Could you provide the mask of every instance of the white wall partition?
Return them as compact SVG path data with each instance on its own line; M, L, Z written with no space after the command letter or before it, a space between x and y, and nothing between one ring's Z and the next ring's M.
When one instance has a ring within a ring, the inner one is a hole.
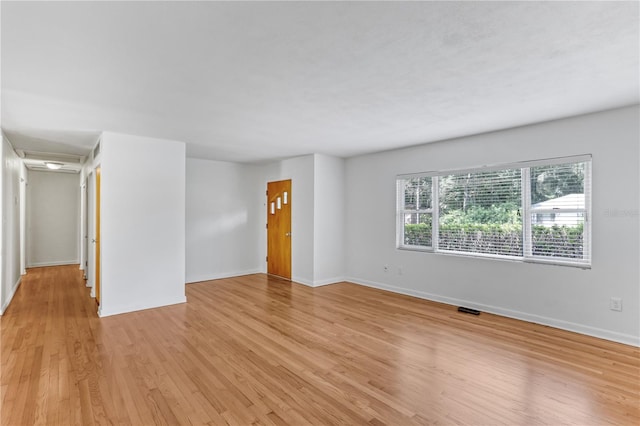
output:
M0 270L0 314L6 310L21 281L20 236L20 177L22 162L7 139L3 135L0 151L1 168L0 187L0 209L2 220L0 232L1 241Z
M5 264L5 248L4 225L5 221L4 200L4 186L5 160L5 141L4 134L1 134L2 140L0 143L0 316L4 311L9 302L5 302L6 295L4 294L9 292L5 288L5 280L4 276L6 267Z
M20 250L20 272L22 275L26 275L27 253L27 205L26 207L28 180L28 171L24 163L20 162L20 187L19 191L20 203L20 211L19 215L20 219L20 234L19 238Z
M103 316L185 302L185 145L181 142L155 139L104 132L102 136L100 165L102 170L101 201L101 302L99 314Z
M347 274L351 281L457 305L461 305L627 343L640 344L640 298L638 261L640 257L639 174L639 107L626 108L404 149L352 158L346 161L346 232ZM396 249L396 194L395 179L398 174L467 168L478 166L575 155L592 153L593 201L592 233L593 237L592 268L588 270L565 266L556 266L400 250ZM611 296L623 298L623 312L612 311L608 308Z
M87 221L88 215L87 209L88 199L88 190L86 180L82 172L78 179L79 188L80 192L79 221L77 225L78 227L78 237L79 251L80 269L84 271L85 277L88 264L87 254L88 250L88 225Z
M37 171L29 170L28 175L27 198L27 267L33 267L72 264L79 264L79 234L78 230L80 201L80 193L77 174L47 171Z
M186 167L186 282L195 282L260 272L256 241L257 232L256 219L263 216L261 208L257 209L258 204L252 201L253 166L234 163L194 159L187 159Z
M344 280L344 243L345 201L345 163L343 159L320 154L316 154L314 168L314 286L329 284Z

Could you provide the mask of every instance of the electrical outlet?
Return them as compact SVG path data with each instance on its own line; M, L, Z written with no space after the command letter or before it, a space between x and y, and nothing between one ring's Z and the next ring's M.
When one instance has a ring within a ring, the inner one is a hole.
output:
M622 298L618 297L611 297L610 300L610 309L614 311L622 311Z

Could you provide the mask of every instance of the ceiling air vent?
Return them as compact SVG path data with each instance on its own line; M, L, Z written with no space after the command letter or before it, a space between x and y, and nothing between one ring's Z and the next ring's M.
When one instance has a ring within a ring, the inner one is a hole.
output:
M36 160L53 162L57 162L78 164L82 164L85 160L85 156L73 154L52 153L48 152L25 151L21 151L20 156L25 160Z

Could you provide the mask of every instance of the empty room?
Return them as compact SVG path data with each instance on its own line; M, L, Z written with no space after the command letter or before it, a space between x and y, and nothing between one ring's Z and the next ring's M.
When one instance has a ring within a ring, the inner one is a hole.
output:
M238 1L42 2L4 1L0 3L1 160L0 187L0 424L5 425L606 425L640 425L640 2L615 2L302 2Z

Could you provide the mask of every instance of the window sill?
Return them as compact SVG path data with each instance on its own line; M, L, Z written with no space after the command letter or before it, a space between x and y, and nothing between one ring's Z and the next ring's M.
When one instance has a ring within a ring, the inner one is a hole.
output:
M398 250L407 251L428 252L433 253L435 252L433 248L432 247L420 246L400 246L396 247Z
M541 264L555 266L562 266L590 270L592 265L590 264L578 261L564 261L552 258L543 258L531 257L527 258L523 257L487 254L459 252L455 251L446 251L436 250L431 247L409 246L400 246L396 249L403 251L409 251L424 252L439 255L478 259L485 259L503 261L525 263Z

